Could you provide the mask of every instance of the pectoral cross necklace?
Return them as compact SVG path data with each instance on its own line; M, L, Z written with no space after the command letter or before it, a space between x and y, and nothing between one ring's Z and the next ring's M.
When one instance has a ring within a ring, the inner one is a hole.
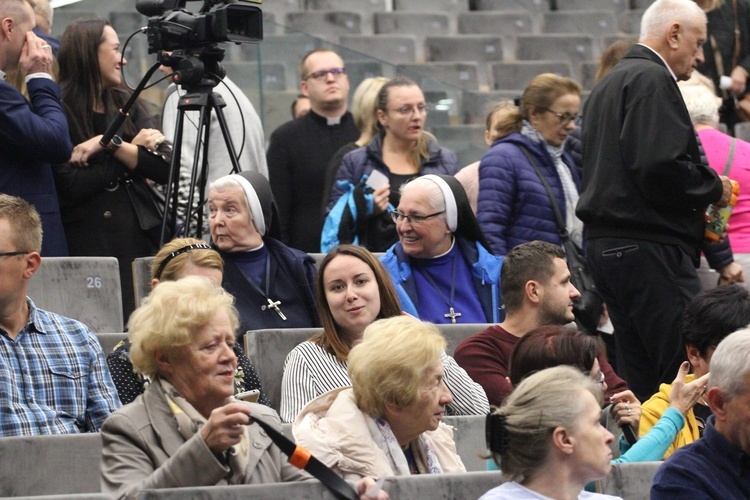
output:
M446 304L448 306L449 312L443 315L446 318L450 319L451 323L453 324L457 323L456 318L461 317L461 313L454 310L453 303L455 295L455 286L457 270L457 257L458 253L456 252L453 257L452 272L450 296L450 300L447 299L427 270L420 264L417 265L434 290L438 293L440 297Z
M271 280L270 273L270 266L271 256L269 252L266 259L265 280L265 292L251 279L247 279L261 296L265 299L267 303L261 306L261 310L264 311L272 309L278 314L283 321L288 320L280 308L281 302L272 300L269 296L270 292L270 284Z

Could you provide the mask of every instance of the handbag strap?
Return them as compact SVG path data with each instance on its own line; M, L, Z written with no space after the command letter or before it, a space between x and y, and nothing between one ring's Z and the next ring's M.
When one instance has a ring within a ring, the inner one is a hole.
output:
M734 156L736 148L736 138L732 137L730 143L730 149L728 155L725 165L723 173L724 176L728 176L731 170Z
M567 230L556 198L551 187L541 171L536 161L530 151L523 145L519 144L518 146L526 157L535 171L547 193L549 197L558 227L559 232L562 240L565 241L569 240L569 235Z

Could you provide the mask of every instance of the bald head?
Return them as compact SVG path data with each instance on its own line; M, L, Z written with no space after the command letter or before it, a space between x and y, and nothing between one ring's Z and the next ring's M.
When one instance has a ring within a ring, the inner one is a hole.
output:
M704 61L703 46L707 39L707 20L705 12L691 0L657 0L647 9L642 18L641 27L640 43L646 45L662 56L678 80L687 80L691 75L695 67Z

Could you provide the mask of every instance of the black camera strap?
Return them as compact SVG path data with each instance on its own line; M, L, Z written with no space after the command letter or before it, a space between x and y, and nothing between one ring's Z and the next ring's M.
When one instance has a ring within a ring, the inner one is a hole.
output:
M337 499L344 500L358 500L359 496L351 486L350 484L340 477L303 447L297 445L271 425L265 422L254 415L250 417L263 428L274 443L282 452L288 456L288 461L297 468L305 470L322 483Z

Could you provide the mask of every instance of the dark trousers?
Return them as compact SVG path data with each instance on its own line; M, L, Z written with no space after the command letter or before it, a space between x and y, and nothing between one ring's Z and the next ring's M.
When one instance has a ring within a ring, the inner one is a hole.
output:
M682 361L686 359L685 349L680 337L678 326L680 316L693 297L701 291L701 284L691 257L677 246L624 238L597 238L587 240L587 263L594 279L607 304L610 316L615 329L618 373L626 382L639 400L644 401L657 391L660 383L671 383L676 375Z

